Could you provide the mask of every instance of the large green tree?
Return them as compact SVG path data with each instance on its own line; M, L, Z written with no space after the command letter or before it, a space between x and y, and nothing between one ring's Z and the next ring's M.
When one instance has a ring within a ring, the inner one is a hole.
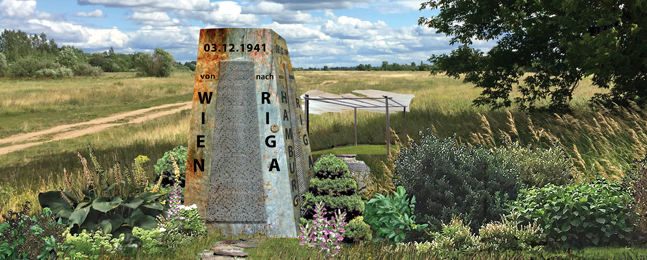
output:
M429 61L434 63L432 74L442 72L459 79L462 74L465 81L484 89L480 96L472 102L477 106L488 105L495 109L512 105L509 96L514 84L520 91L522 97L514 98L522 110L548 109L554 111L569 111L573 92L583 78L592 75L592 83L601 88L611 89L610 93L598 93L592 98L591 103L628 105L628 101L632 100L643 107L647 104L647 31L641 28L647 27L647 1L641 0L443 0L423 2L420 9L440 9L439 15L428 18L421 17L417 23L433 28L438 32L451 36L450 44L460 43L459 47L447 55L432 55ZM497 45L486 53L471 47L474 40L497 40ZM550 106L537 107L537 101L550 98ZM530 67L537 73L527 76L520 85L521 78Z

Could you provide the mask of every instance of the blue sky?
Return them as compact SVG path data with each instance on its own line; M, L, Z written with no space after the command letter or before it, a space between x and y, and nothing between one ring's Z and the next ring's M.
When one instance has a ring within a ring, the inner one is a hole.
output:
M448 53L459 46L449 46L449 37L437 33L432 29L417 25L418 18L437 15L440 11L428 9L418 10L423 0L415 1L362 0L351 1L337 0L302 1L290 0L258 1L160 0L83 0L73 1L51 0L1 0L0 5L0 29L21 30L31 34L45 33L49 39L54 38L59 45L73 45L87 52L107 51L111 46L120 53L150 52L159 47L168 51L180 62L196 60L198 45L199 30L206 28L270 28L286 39L293 67L354 66L361 63L379 66L385 61L405 64L426 62L431 54ZM487 51L497 43L474 40L472 47Z

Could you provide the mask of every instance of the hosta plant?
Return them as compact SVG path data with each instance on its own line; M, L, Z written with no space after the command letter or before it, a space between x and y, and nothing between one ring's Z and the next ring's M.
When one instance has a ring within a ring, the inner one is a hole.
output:
M526 225L533 221L537 221L548 242L556 242L564 248L580 248L592 246L626 245L632 238L632 226L627 219L630 213L628 205L631 198L621 190L620 184L616 181L609 183L599 175L589 183L574 184L565 186L557 186L549 184L542 188L536 188L523 191L517 200L509 204L511 212L518 212L521 214L516 223Z
M377 236L386 239L391 239L397 243L404 241L406 231L419 230L426 228L428 224L415 224L414 208L416 200L414 195L409 202L404 187L398 186L393 198L389 195L385 197L384 195L378 193L375 198L371 199L366 206L366 210L364 214L365 222L371 226L371 228L377 232Z
M87 184L86 189L79 193L70 186L65 169L64 174L66 185L65 190L40 193L38 197L41 208L49 207L57 218L61 218L63 224L68 225L72 234L78 234L84 229L90 232L101 230L106 234L111 234L116 237L125 233L127 242L136 241L132 235L132 228L137 227L149 230L157 227L156 216L165 213L169 208L154 200L162 196L161 192L143 192L148 182L140 164L136 160L130 173L126 167L123 175L118 161L109 172L114 176L109 176L104 169L100 166L93 153L92 148L88 145L94 168L91 172L84 157L79 154Z

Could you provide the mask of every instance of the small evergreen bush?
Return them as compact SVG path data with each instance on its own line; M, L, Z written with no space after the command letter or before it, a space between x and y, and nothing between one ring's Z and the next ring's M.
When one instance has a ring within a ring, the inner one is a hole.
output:
M309 191L304 194L304 205L305 212L301 220L301 225L304 226L309 223L311 226L315 214L315 210L316 203L323 202L326 212L325 219L332 219L336 211L346 212L346 216L343 221L348 224L352 219L356 222L363 222L363 220L356 220L356 217L361 216L365 209L364 203L356 192L357 188L357 184L355 180L350 177L350 173L347 166L343 161L332 154L328 154L320 159L314 166L315 173L309 184ZM358 242L369 234L359 232L367 230L361 224L356 223L354 232L342 234L344 243Z
M581 248L592 246L626 245L632 239L632 226L628 220L630 212L629 205L631 198L621 190L620 184L616 181L610 184L605 179L598 175L591 183L583 183L575 185L559 186L548 184L542 188L534 188L527 190L522 190L517 200L509 204L511 212L518 212L522 215L517 219L517 224L526 225L535 220L543 230L547 242L558 242L563 248Z
M481 146L468 147L463 144L456 146L456 134L452 137L441 140L435 137L429 128L430 135L421 137L420 145L414 144L411 149L402 149L394 163L396 166L394 172L397 178L394 182L396 186L402 186L413 196L418 200L417 213L423 215L421 221L430 223L432 230L437 231L443 222L450 222L452 215L462 215L464 221L469 223L472 232L477 233L481 225L499 219L501 214L507 214L505 203L509 200L515 200L520 189L525 188L524 184L518 181L514 173L514 164L501 158L493 156L490 150Z

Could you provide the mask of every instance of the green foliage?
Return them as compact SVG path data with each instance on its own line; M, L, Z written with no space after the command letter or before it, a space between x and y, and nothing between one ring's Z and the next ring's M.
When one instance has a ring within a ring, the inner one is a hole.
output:
M112 238L113 234L105 234L100 231L88 232L85 229L81 232L77 234L71 234L70 227L62 233L65 238L65 243L74 246L75 254L77 253L83 255L89 256L89 258L94 260L98 259L102 252L105 254L113 254L117 253L117 249L123 245L122 240L126 235L122 234L117 238Z
M10 73L6 58L4 54L0 52L0 77L5 77L9 76Z
M59 53L58 56L57 60L60 65L72 69L73 71L77 71L80 62L74 50L75 49L70 48L67 46L63 46L63 47Z
M510 204L510 212L518 212L522 215L517 219L517 224L528 224L532 221L536 221L543 230L545 235L549 242L557 242L565 248L582 248L588 246L624 245L631 241L632 226L628 220L630 212L627 203L631 198L621 190L620 184L616 181L611 184L598 175L591 183L584 183L576 185L556 186L549 184L542 188L535 188L528 190L522 190L518 199Z
M91 172L87 166L87 160L78 153L84 168L87 184L86 189L79 193L68 187L64 190L40 193L38 197L41 207L50 207L57 217L62 218L62 223L70 226L72 234L77 234L81 230L86 229L92 232L101 229L104 233L115 235L126 234L126 241L130 243L134 239L131 234L132 228L139 227L149 230L157 227L156 217L166 212L168 208L155 200L164 194L160 193L144 192L139 194L146 186L147 182L141 165L141 161L135 160L132 175L128 173L127 168L123 176L118 163L113 168L111 172L114 176L114 182L105 174L105 170L100 166L93 153L92 148L88 145L94 168ZM92 176L96 177L93 181Z
M471 234L469 224L465 227L460 217L453 215L449 224L442 223L442 232L431 232L430 235L435 239L431 243L430 251L431 250L442 252L449 251L470 252L470 253L484 249L484 244L480 241L479 236Z
M331 154L321 157L314 167L315 173L309 184L309 191L304 194L303 207L305 212L300 220L301 225L311 224L315 214L315 207L317 202L322 202L326 210L325 219L332 219L337 211L346 212L346 217L342 220L346 223L362 215L365 209L365 205L360 196L356 193L357 189L357 184L355 180L350 177L350 173L347 166L342 160ZM349 243L355 240L345 233L341 235L345 238L342 242Z
M79 64L76 71L75 70L75 75L80 76L100 76L103 74L103 70L99 67L93 66L89 64L84 63L80 63L82 64Z
M14 77L34 77L37 71L48 69L54 70L58 70L60 66L55 60L46 59L34 56L26 56L11 64L10 66L11 76Z
M443 222L449 222L452 215L463 215L465 221L470 223L471 232L476 233L482 224L499 219L500 215L508 213L505 207L505 201L517 199L518 191L525 186L515 178L513 164L500 158L493 156L490 150L480 146L476 147L468 147L463 144L456 146L456 135L442 140L436 138L428 128L430 135L421 137L420 145L413 145L411 149L402 149L394 163L396 166L394 172L398 179L394 180L394 184L403 187L418 199L418 213L424 215L422 221L429 221L432 229L437 230Z
M542 240L542 231L536 222L520 228L515 224L520 214L519 212L513 212L510 214L502 217L502 222L492 222L482 226L479 232L479 240L484 243L484 248L489 251L509 250L522 250L533 251L533 245L539 244ZM542 246L535 248L539 250Z
M7 59L8 63L16 62L24 57L37 55L39 58L48 59L55 59L59 50L57 45L53 39L47 40L46 35L42 32L40 36L34 35L30 36L19 30L17 31L5 29L0 35L0 52L4 53Z
M462 46L448 54L434 55L428 60L435 65L433 73L441 72L457 78L464 74L465 81L484 89L480 97L474 100L474 106L489 105L494 109L511 106L510 93L516 84L523 96L515 98L521 110L536 110L535 105L544 99L550 99L547 109L561 113L570 111L569 103L574 90L585 76L593 75L593 84L601 88L612 88L610 93L596 93L591 102L610 105L615 102L622 106L628 106L627 100L633 100L642 107L647 103L647 94L643 87L646 81L647 64L642 56L634 54L647 51L645 44L647 34L640 32L647 24L647 20L641 19L647 11L641 2L622 0L610 4L605 1L567 1L556 6L552 1L518 1L505 5L493 5L490 1L479 0L472 4L465 4L460 0L425 1L420 8L440 9L439 15L428 18L420 18L418 23L435 29L439 32L452 37L450 44L458 43ZM497 40L498 45L489 50L486 54L471 46L474 40ZM525 68L533 68L537 73L526 77L520 82ZM596 34L591 29L610 25L614 27ZM585 12L581 11L592 6L597 7Z
M188 67L191 71L195 71L196 67L196 63L197 63L196 61L192 61L190 62L186 62L185 61L184 66Z
M398 186L393 198L389 195L385 197L381 194L376 194L376 198L371 199L366 205L366 209L364 213L365 221L371 228L377 232L377 236L383 239L391 239L397 243L402 242L405 238L406 231L420 230L426 228L428 224L416 225L415 220L414 209L416 200L414 195L409 202L405 189L401 186Z
M344 228L345 232L342 234L347 237L351 243L360 243L366 241L372 241L372 236L371 227L366 223L364 221L362 216L358 216L345 225Z
M546 184L551 183L558 186L573 183L573 178L571 171L574 166L564 150L562 150L556 141L552 148L546 149L541 148L531 149L531 144L525 147L519 144L519 140L512 143L506 136L502 135L503 142L507 145L505 147L495 148L494 156L497 156L512 162L516 165L515 170L518 179L529 187L544 187Z
M27 205L31 202L27 201L23 206L23 210L20 212L9 211L9 216L3 215L4 223L0 225L0 259L38 259L49 258L58 252L65 249L61 244L64 239L61 235L65 228L59 221L58 223L53 219L51 211L47 208L43 209L44 214L40 214L40 218L27 216L27 212L31 210Z
M54 79L67 77L68 78L73 76L74 74L72 70L63 66L62 66L55 69L43 69L39 70L34 73L34 77L38 78L47 77Z
M174 59L172 55L166 51L160 48L156 48L154 54L146 53L136 53L134 56L134 64L135 68L139 71L138 76L160 77L169 77L172 71L173 67Z
M314 167L314 172L326 173L349 172L348 167L343 161L332 154L328 154L321 157L317 162ZM333 176L326 176L323 178L330 178Z
M622 177L622 183L623 191L633 198L629 206L635 214L631 214L631 222L635 223L637 232L644 237L647 233L647 156L641 160L634 160L635 164L631 171L627 172L626 176Z
M172 187L175 182L176 177L174 172L173 163L171 159L171 154L175 159L179 169L180 176L180 180L179 184L181 188L181 194L184 194L184 189L186 180L187 148L183 146L178 146L171 150L164 153L164 155L158 160L154 166L154 170L157 176L156 182L159 181L159 178L162 178L161 183L160 190L166 194L159 199L169 201Z

